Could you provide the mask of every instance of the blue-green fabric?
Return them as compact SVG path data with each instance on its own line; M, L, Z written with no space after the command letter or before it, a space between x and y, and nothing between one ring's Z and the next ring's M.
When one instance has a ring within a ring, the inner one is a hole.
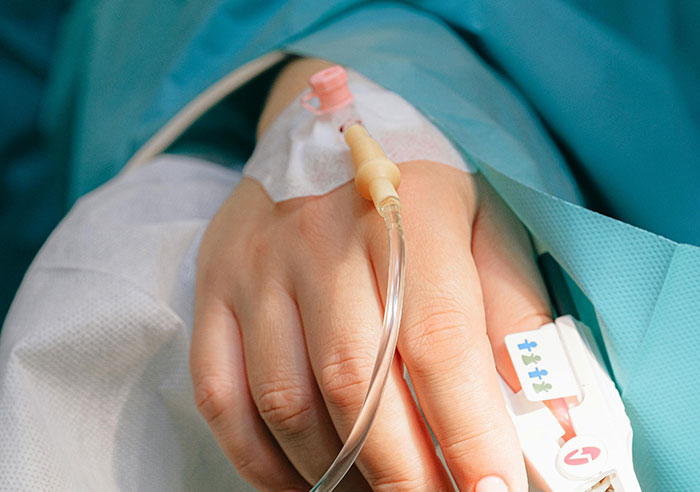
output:
M38 121L42 99L50 68L57 26L66 4L66 0L27 2L20 0L4 0L0 6L0 323L4 317L25 270L51 230L64 214L66 205L64 191L61 181L61 170L47 148L45 138Z
M421 2L476 36L485 54L512 78L571 154L571 160L592 193L602 202L597 206L621 220L680 242L700 245L700 223L697 212L700 208L700 95L700 2L578 0L567 2L530 2L506 0L490 0L476 3L469 16L459 15L461 2Z
M520 1L412 1L412 7L442 18L478 46L480 54L507 76L530 101L568 154L570 164L597 210L679 242L700 245L700 228L694 211L700 209L700 166L697 159L700 154L700 30L694 28L700 18L700 3L575 0L536 4ZM358 0L319 2L302 0L259 2L223 0L201 0L195 2L120 0L98 2L87 0L75 3L72 16L66 24L46 116L60 155L69 161L71 201L116 174L128 157L168 118L204 88L243 63L325 24L329 19L367 4ZM131 135L130 141L114 141L113 135ZM449 57L445 50L430 56Z
M700 429L696 416L700 398L691 386L700 368L700 247L700 192L697 35L688 26L698 19L696 6L658 1L651 7L640 2L556 1L537 4L521 1L441 1L380 4L356 1L182 2L163 0L88 1L77 3L65 31L45 117L61 145L56 148L70 166L70 193L74 199L114 175L131 155L187 102L231 70L275 48L327 58L350 66L405 97L433 120L482 171L530 230L539 245L560 263L583 295L574 295L588 324L597 324L636 434L634 446L636 468L644 490L693 490L700 481L700 466L695 458ZM548 135L552 134L568 156L569 168ZM587 202L620 221L583 208Z

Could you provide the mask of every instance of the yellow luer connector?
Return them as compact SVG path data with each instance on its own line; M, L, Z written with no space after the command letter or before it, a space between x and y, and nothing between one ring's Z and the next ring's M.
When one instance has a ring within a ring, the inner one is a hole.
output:
M372 200L377 210L381 213L385 206L393 202L398 206L400 203L397 191L400 181L400 172L395 163L388 158L378 143L361 124L354 124L345 131L345 140L350 149L353 163L355 168L355 183L360 195L367 199Z

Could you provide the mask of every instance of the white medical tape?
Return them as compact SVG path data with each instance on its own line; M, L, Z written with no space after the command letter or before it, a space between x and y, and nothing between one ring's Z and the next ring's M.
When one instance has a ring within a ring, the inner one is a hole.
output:
M244 168L243 174L259 182L273 201L278 202L299 197L323 195L355 178L349 150L338 127L337 120L330 115L315 115L303 107L300 95L284 109L258 142L253 154ZM468 172L474 172L444 135L418 111L412 105L396 94L385 89L352 70L348 70L348 84L354 95L354 112L373 137L378 141L389 158L398 163L420 159L438 162Z

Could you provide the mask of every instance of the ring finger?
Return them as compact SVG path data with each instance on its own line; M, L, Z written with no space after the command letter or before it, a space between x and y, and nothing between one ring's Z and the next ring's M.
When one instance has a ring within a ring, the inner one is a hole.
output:
M297 289L308 348L314 372L330 414L340 435L345 437L349 434L365 396L376 353L381 323L381 304L371 263L363 251L356 251L333 265L332 271L305 276L317 280L302 285ZM437 458L433 444L402 376L401 365L397 359L392 368L378 413L364 447L358 458L358 466L374 490L451 490L449 478Z
M241 311L241 321L246 358L246 366L251 393L259 413L289 459L295 467L309 483L314 483L321 477L340 449L341 443L333 427L314 379L307 355L298 310L295 302L282 287L269 284L265 293L255 299L248 299L243 304L250 307ZM343 481L339 490L369 490L368 486L357 469L353 469Z

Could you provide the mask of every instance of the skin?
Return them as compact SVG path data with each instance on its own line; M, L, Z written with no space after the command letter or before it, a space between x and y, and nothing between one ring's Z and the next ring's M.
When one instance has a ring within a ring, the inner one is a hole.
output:
M351 428L364 397L374 361L381 322L388 253L385 228L371 203L361 198L351 182L321 197L298 198L274 204L257 182L244 178L215 216L204 237L198 257L194 331L191 350L191 370L197 406L232 463L250 484L263 491L308 490L330 465ZM448 475L437 458L428 430L402 376L403 363L408 369L421 406L460 490L473 491L483 477L500 476L512 492L528 490L519 443L498 387L498 371L514 391L520 388L502 342L505 334L534 329L551 320L549 305L527 234L505 204L483 179L438 163L418 160L399 164L402 174L400 193L407 246L407 274L404 311L396 358L380 410L364 449L338 490L417 491L452 490ZM274 85L259 124L260 135L280 111L306 86L307 77L328 64L319 60L301 60L288 65Z

